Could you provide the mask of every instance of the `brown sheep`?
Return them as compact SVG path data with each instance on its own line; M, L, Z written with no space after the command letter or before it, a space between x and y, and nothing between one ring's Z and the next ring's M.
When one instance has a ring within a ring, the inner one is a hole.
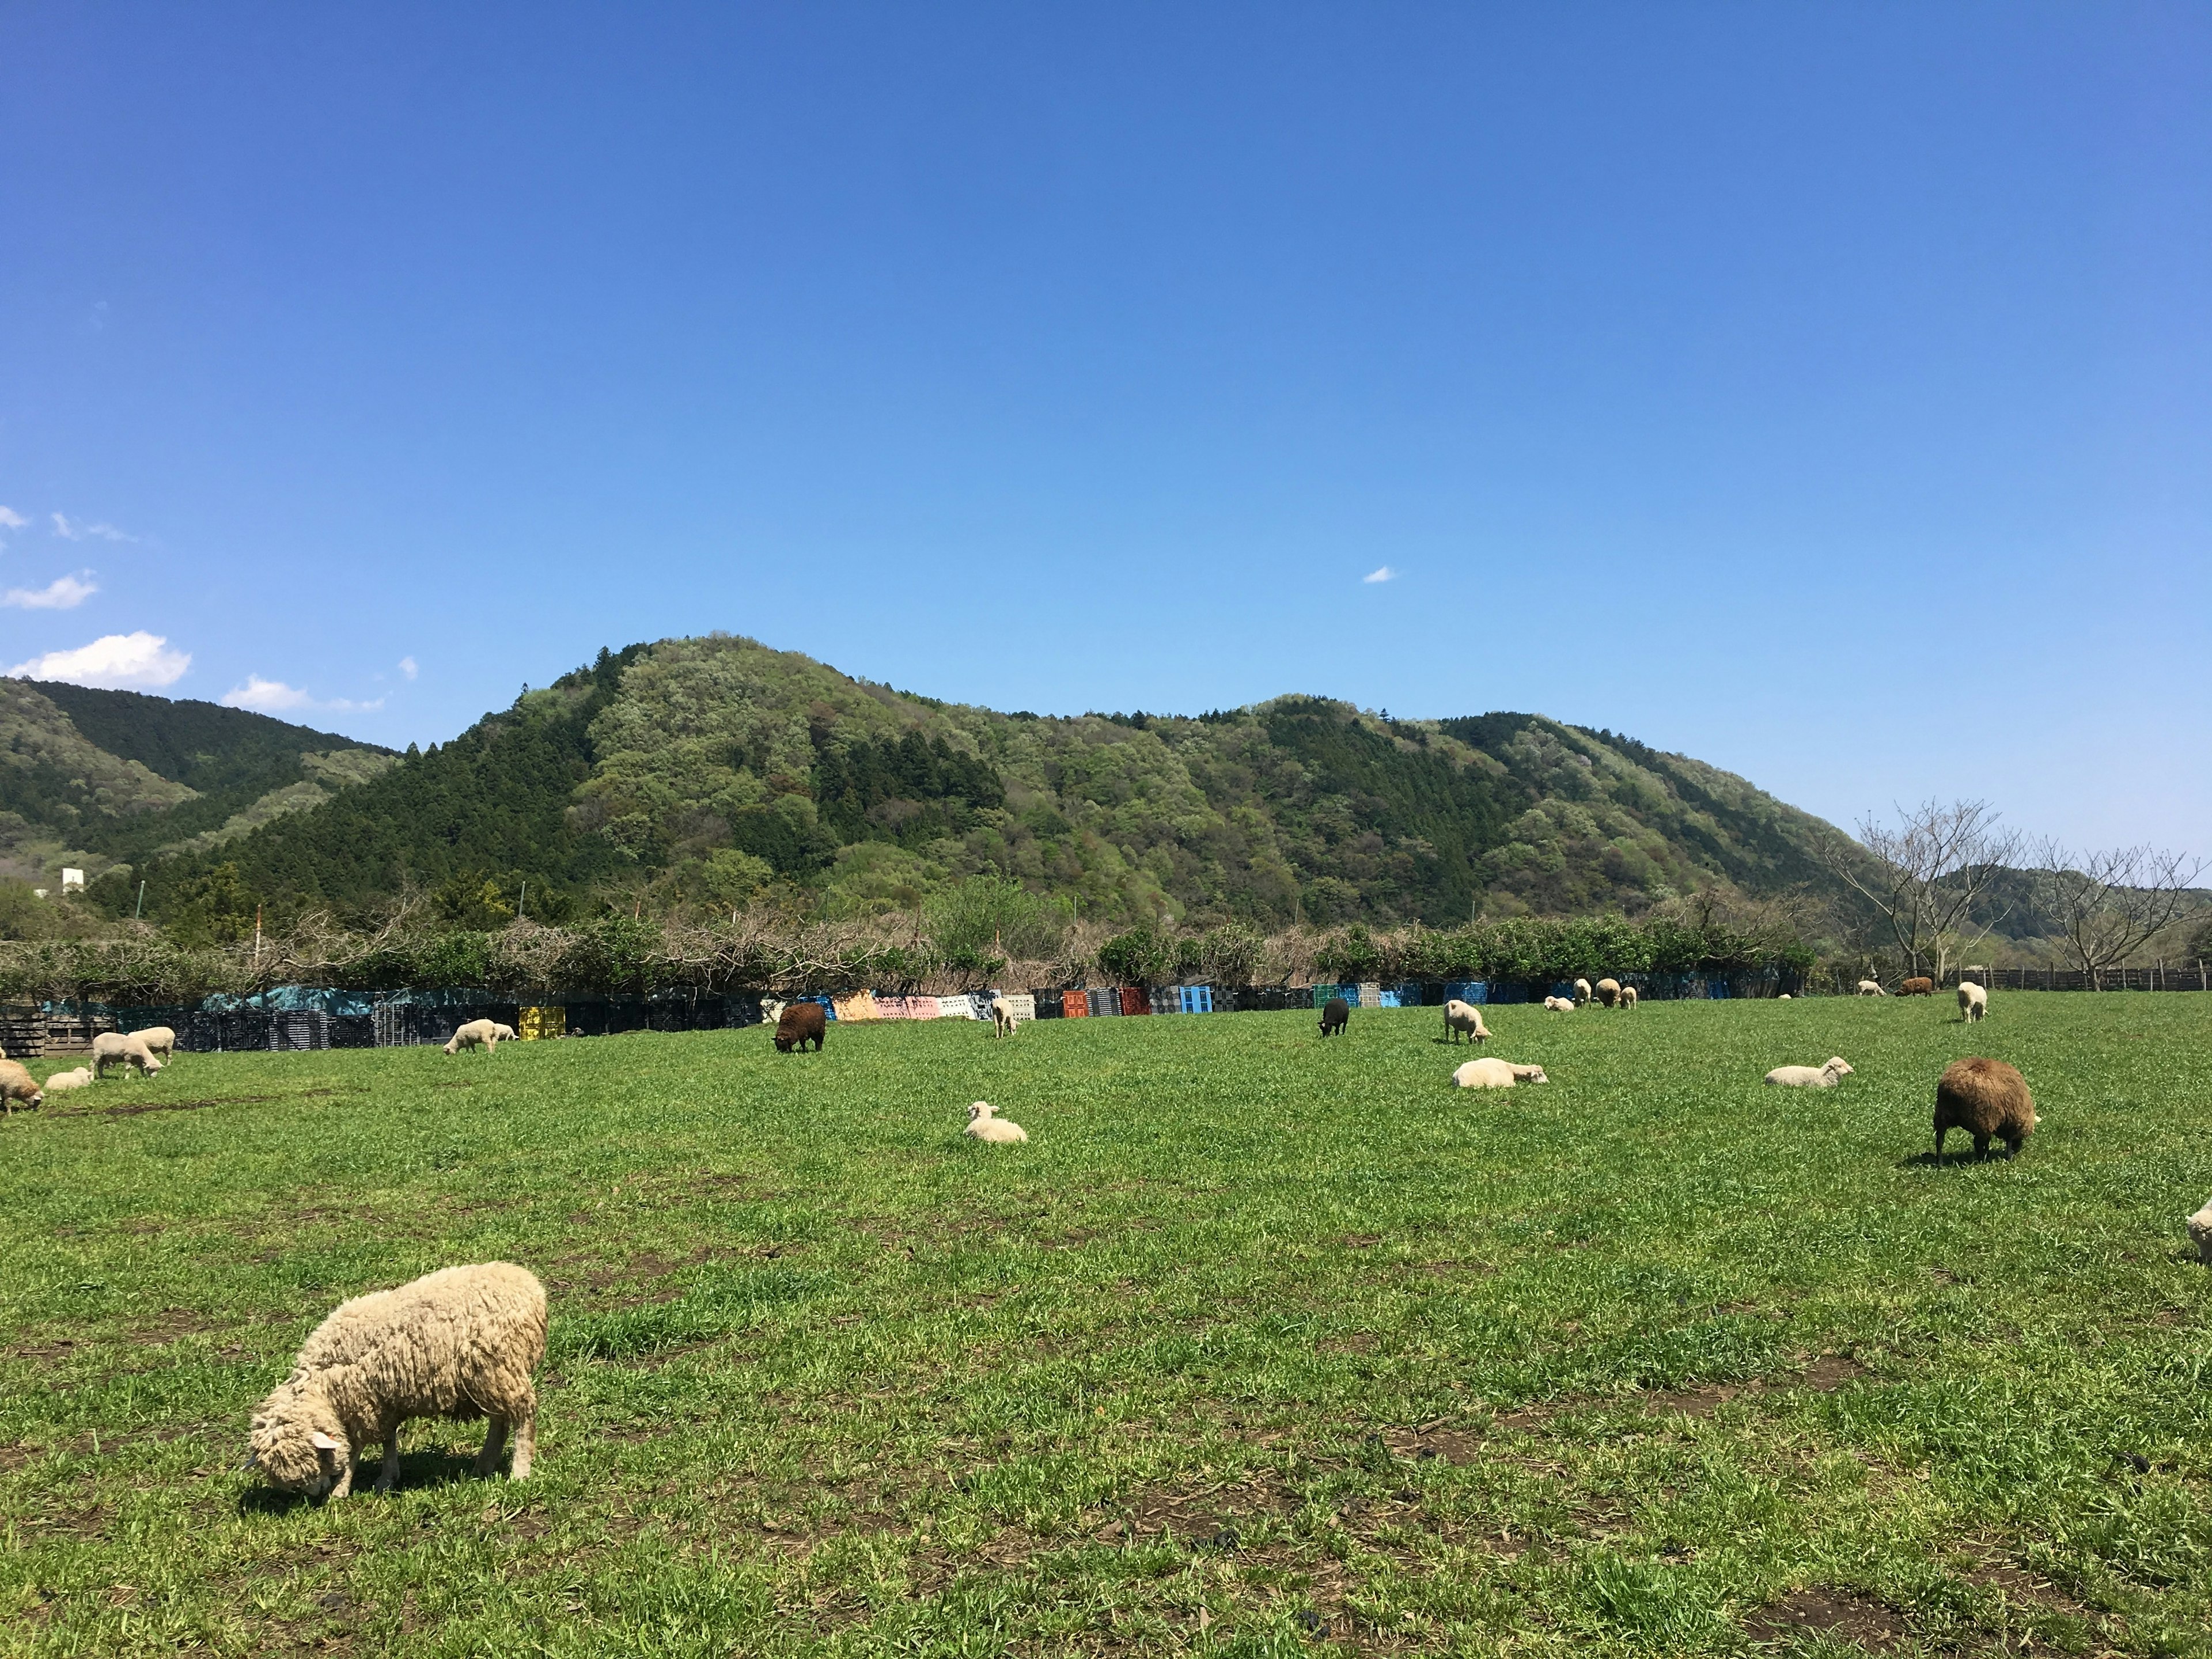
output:
M0 1060L0 1115L11 1115L15 1103L20 1100L31 1109L43 1105L44 1095L39 1085L20 1063L12 1060Z
M2006 1062L1977 1056L1955 1061L1946 1068L1939 1081L1933 1124L1937 1158L1942 1158L1948 1133L1954 1128L1964 1129L1973 1137L1977 1158L1986 1158L1992 1137L2005 1141L2008 1158L2015 1157L2039 1121L2021 1073Z
M1620 1006L1622 988L1616 980L1608 977L1599 980L1595 986L1595 999L1606 1008L1611 1009Z
M1320 1023L1320 1031L1324 1039L1348 1028L1349 1005L1341 996L1330 998L1323 1008Z
M1914 996L1932 996L1934 989L1933 979L1924 976L1906 978L1900 984L1899 995L1906 997Z
M795 1048L803 1051L805 1043L811 1039L817 1054L823 1048L826 1029L826 1014L819 1002L793 1001L782 1010L773 1041L778 1053L792 1053Z

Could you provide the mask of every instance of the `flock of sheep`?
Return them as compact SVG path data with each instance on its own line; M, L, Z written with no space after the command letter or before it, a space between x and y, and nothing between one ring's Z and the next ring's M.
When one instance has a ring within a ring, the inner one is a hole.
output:
M100 1032L93 1040L91 1065L51 1075L41 1086L21 1063L0 1055L0 1105L10 1115L18 1102L32 1109L42 1106L46 1094L63 1092L87 1086L117 1066L137 1069L142 1075L153 1076L173 1057L175 1036L171 1027L151 1027L131 1034Z

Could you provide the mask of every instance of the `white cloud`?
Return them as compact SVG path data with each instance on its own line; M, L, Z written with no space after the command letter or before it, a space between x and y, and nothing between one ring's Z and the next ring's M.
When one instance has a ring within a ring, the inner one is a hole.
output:
M319 702L307 690L253 673L243 685L234 687L218 700L224 706L271 714L289 711L368 712L382 708L384 698L362 702L341 698Z
M0 528L9 529L19 529L27 526L28 520L5 506L0 506Z
M1363 583L1374 584L1387 582L1395 579L1399 574L1386 563L1362 578Z
M137 538L105 522L86 524L73 522L62 513L55 512L51 514L56 535L70 541L82 541L88 537L117 542L136 542Z
M10 588L0 596L0 605L19 608L64 610L72 609L100 590L91 571L86 570L75 576L63 575L42 589Z
M7 670L9 677L58 681L106 689L159 689L173 684L187 672L191 659L190 653L168 650L167 638L140 630L126 635L109 635L77 648L49 652Z
M410 682L416 679L419 671L418 665L416 659L410 656L402 658L397 665L404 678Z

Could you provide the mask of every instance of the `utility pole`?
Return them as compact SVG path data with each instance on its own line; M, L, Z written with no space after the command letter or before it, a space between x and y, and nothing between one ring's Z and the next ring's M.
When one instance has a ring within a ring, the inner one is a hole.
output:
M146 886L146 880L143 878L139 887L137 902L134 908L134 922L143 918L143 906Z
M520 892L518 901L517 921L525 919L526 902L527 884L526 880L521 884Z
M254 952L254 967L257 975L261 958L263 928L262 906L257 902Z

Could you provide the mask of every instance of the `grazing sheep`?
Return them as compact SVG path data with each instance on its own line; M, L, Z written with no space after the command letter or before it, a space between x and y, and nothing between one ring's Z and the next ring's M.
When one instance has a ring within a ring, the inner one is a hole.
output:
M1323 1007L1320 1025L1321 1034L1325 1039L1347 1029L1349 1006L1346 1000L1340 996L1331 998Z
M1611 1009L1619 1006L1622 989L1618 981L1608 977L1597 981L1595 988L1595 1000L1607 1008Z
M443 1047L444 1053L453 1056L462 1049L481 1047L489 1053L500 1041L516 1041L514 1030L510 1027L487 1018L479 1018L460 1025Z
M2185 1218L2185 1224L2192 1241L2199 1250L2201 1260L2208 1265L2212 1265L2212 1200L2209 1200L2197 1212Z
M991 1013L994 1029L994 1037L1002 1038L1012 1035L1017 1028L1017 1019L1012 1006L1003 998L994 998L990 1005Z
M1965 1023L1976 1023L1986 1016L1988 1005L1987 993L1982 986L1970 981L1961 981L1957 989L1957 996L1962 1019Z
M27 1107L36 1109L43 1104L44 1096L39 1085L20 1062L0 1059L0 1115L11 1115L15 1103L20 1100Z
M1461 1088L1504 1088L1515 1086L1516 1083L1547 1084L1548 1079L1540 1066L1513 1064L1494 1057L1486 1057L1462 1063L1452 1074L1455 1084Z
M782 1010L774 1037L774 1044L778 1053L789 1053L796 1049L802 1051L810 1040L817 1054L823 1049L826 1030L826 1013L820 1004L811 1001L793 1001Z
M1544 1000L1544 1007L1549 1012L1575 1012L1578 1006L1573 999L1548 995Z
M1780 1086L1831 1088L1836 1086L1843 1076L1851 1074L1853 1069L1841 1056L1833 1056L1820 1067L1796 1065L1780 1066L1770 1071L1764 1078L1765 1084Z
M1905 979L1901 982L1899 995L1903 997L1923 996L1933 996L1934 982L1932 979L1925 976L1916 976Z
M56 1073L49 1077L42 1086L45 1093L64 1092L87 1086L94 1082L94 1074L88 1067L81 1066L74 1069Z
M1579 1003L1587 1003L1593 999L1593 988L1589 981L1583 978L1577 978L1573 983L1574 998Z
M1622 986L1620 993L1620 1005L1624 1009L1634 1010L1639 1004L1639 993L1633 985Z
M1857 994L1861 996L1886 996L1887 994L1878 981L1869 979L1863 979L1857 982Z
M1992 1137L2005 1141L2008 1158L2015 1157L2039 1121L2024 1079L2017 1069L2002 1061L1977 1056L1953 1062L1941 1075L1933 1121L1937 1158L1942 1158L1946 1138L1951 1128L1963 1128L1973 1137L1977 1158L1986 1158Z
M1454 998L1447 1002L1443 1009L1446 1040L1449 1043L1457 1036L1475 1042L1487 1041L1491 1035L1484 1024L1478 1006Z
M95 1078L103 1078L111 1064L136 1066L143 1075L151 1076L163 1068L137 1036L112 1032L103 1032L94 1036L92 1067Z
M399 1473L399 1428L408 1418L489 1419L485 1443L476 1465L478 1474L491 1474L511 1426L514 1431L513 1479L522 1481L532 1473L536 1401L532 1374L544 1358L547 1325L546 1292L536 1276L513 1263L495 1262L445 1268L392 1290L374 1292L343 1303L307 1338L289 1376L256 1408L250 1433L252 1461L273 1486L289 1492L341 1498L349 1493L358 1454L372 1440L385 1447L376 1492L388 1492Z
M166 1064L173 1060L176 1033L167 1026L158 1026L145 1029L131 1034L146 1047L149 1051L156 1055Z
M1018 1125L996 1116L994 1108L987 1102L976 1101L969 1109L969 1121L963 1133L983 1142L1000 1145L1025 1143L1028 1139L1025 1131Z

